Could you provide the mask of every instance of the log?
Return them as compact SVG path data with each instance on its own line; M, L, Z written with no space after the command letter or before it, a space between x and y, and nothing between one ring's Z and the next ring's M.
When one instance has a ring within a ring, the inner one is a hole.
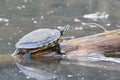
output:
M80 38L68 40L69 41L64 41L61 43L61 47L66 53L66 58L72 55L75 56L76 54L76 56L80 54L87 53L93 53L98 52L108 57L120 57L119 50L120 52L120 29L117 30L109 31L106 32L93 35ZM48 52L44 52L43 54L40 54L36 53L35 55L31 55L37 57L38 57L46 55Z
M120 29L117 30L109 31L107 31L107 32L94 35L90 36L82 37L84 38L73 39L65 42L66 44L75 48L76 46L76 49L72 50L67 52L68 57L70 53L71 54L79 54L89 52L98 52L98 51L108 57L120 57L119 50L120 52ZM118 55L117 53L118 51Z
M110 57L108 56L113 57L120 57L120 53L119 55L120 49L120 29L117 30L109 31L106 32L93 35L80 38L73 39L65 41L64 40L61 44L61 48L65 51L66 55L66 59L70 57L68 56L72 56L70 55L74 56L76 55L77 56L79 54L89 53L100 52L101 54L105 54L103 55ZM10 56L10 54L6 54L4 55L0 55L0 65L5 64L12 62L13 63L12 61L14 61L13 57ZM41 57L52 54L51 56L53 56L57 54L53 54L53 52L49 49L44 51L38 52L37 53L30 55L33 57ZM18 55L14 56L17 58ZM21 56L20 54L19 56Z

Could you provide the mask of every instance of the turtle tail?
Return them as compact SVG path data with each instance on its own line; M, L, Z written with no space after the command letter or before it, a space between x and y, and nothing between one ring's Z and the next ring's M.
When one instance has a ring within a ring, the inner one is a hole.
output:
M60 28L60 32L62 36L67 30L68 32L68 30L70 27L70 25L65 25L64 27Z

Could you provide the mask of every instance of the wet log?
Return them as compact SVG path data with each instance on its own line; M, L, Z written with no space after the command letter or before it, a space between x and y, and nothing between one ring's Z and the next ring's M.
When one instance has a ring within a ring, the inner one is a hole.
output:
M61 47L65 52L67 57L71 56L72 55L76 55L86 53L93 53L98 52L105 55L105 56L110 57L120 57L119 50L120 52L120 29L117 30L109 31L106 32L93 35L80 38L68 40L69 41L64 41L61 43ZM42 55L45 55L49 52L45 52L42 54L37 54L36 52L36 55L32 55L38 57Z
M84 38L73 39L65 42L67 46L68 45L71 46L77 49L72 50L67 52L67 55L72 54L79 54L89 52L89 53L92 52L99 52L103 54L108 57L110 56L111 57L120 57L120 53L119 55L120 49L120 29L117 30L109 31L102 33L90 36L82 37Z
M106 56L116 57L120 57L120 53L119 55L120 49L120 29L117 30L109 31L106 32L93 35L80 38L73 39L65 41L64 40L61 44L61 48L65 51L66 55L66 58L72 55L76 55L80 54L89 53L100 52L100 53L105 55ZM31 55L31 56L36 57L41 57L50 55L52 56L57 54L52 54L54 53L50 50L44 50L46 51L42 51ZM0 64L6 63L6 64L11 61L15 61L14 60L10 55L11 54L8 54L4 55L0 55Z

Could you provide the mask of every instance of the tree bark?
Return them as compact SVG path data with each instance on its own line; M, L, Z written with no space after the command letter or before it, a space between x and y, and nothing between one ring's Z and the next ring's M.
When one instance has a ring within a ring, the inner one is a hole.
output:
M116 57L120 57L119 50L120 52L120 29L116 30L110 31L107 31L107 32L94 35L90 36L83 37L83 38L74 39L64 42L70 46L74 47L75 48L76 46L76 49L72 50L67 52L68 57L70 53L71 54L79 54L89 52L99 52L105 55L106 56Z

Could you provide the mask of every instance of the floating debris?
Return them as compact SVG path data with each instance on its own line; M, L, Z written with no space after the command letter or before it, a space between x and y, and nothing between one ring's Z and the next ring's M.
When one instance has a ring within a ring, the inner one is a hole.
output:
M19 72L20 73L22 73L21 69Z
M35 18L32 18L33 21Z
M105 31L103 32L107 32L108 30L103 26L99 24L95 23L87 23L85 24L91 27L94 27L92 26L96 27L95 26L98 27L99 27Z
M76 19L75 17L74 22L81 22L81 20L77 18Z
M41 16L41 19L44 19L44 16Z
M56 79L56 76L53 76L53 79Z
M83 16L84 18L89 19L96 21L98 20L96 19L108 19L109 15L105 12L95 12L97 13L86 14Z
M79 72L77 75L78 76L80 76Z
M39 22L35 21L32 23L36 23L35 24Z
M18 7L16 8L20 10L27 7L24 5L20 6L16 6Z
M26 8L25 4L24 6L23 4L22 8Z
M104 66L104 69L107 69L107 66Z
M98 26L92 25L88 25L92 28L94 28Z
M5 26L8 26L9 24L10 23L6 23Z
M14 33L14 35L17 35L17 33Z
M19 6L17 6L17 9L21 10L22 8Z
M13 43L8 42L8 45L11 45Z
M9 20L4 18L3 21L5 22L9 22Z
M59 29L63 27L61 26L56 27Z
M30 77L28 76L26 76L26 79L30 79Z
M71 77L73 77L73 75L69 74L66 76L70 78Z
M80 23L84 26L88 24L84 22Z
M12 40L14 38L11 37L8 39Z
M105 24L108 26L112 25L108 23L109 24Z
M54 13L54 10L49 10L48 12L47 10L47 15Z
M75 30L83 30L83 27L75 27Z
M0 22L9 22L9 19L5 18L0 18Z
M81 80L84 80L86 78L82 77Z

